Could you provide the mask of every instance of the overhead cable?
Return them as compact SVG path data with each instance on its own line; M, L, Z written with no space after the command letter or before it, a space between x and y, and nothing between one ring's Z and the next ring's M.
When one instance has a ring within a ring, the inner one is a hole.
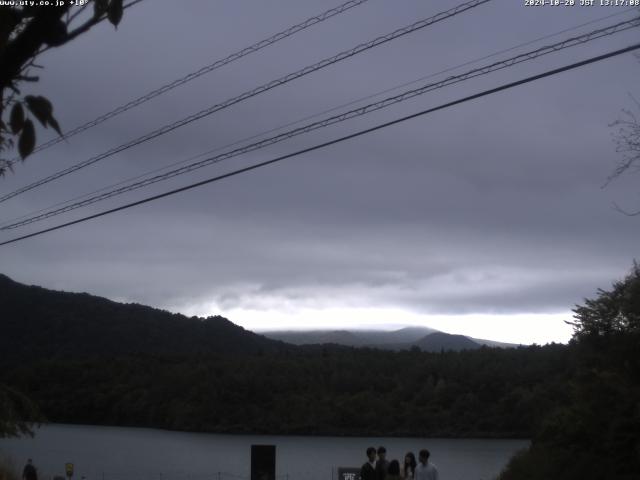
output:
M565 49L618 33L640 25L640 17L628 20L550 45L481 67L476 68L464 73L446 78L358 108L314 122L260 141L159 174L62 207L3 226L0 230L10 230L55 216L169 179L225 160L263 148L306 133L380 110L434 90L448 86L497 71Z
M636 8L630 8L601 17L534 39L492 53L421 77L365 96L304 117L250 136L232 142L222 146L218 146L201 153L137 175L100 188L25 214L0 222L0 230L5 226L18 221L38 214L94 195L154 174L204 157L218 151L224 150L284 129L321 116L380 96L423 81L493 57L563 34L614 17L629 13Z
M243 49L233 53L222 59L216 61L184 76L155 89L148 93L139 97L104 114L69 131L65 132L60 136L43 143L34 149L34 153L39 152L59 143L64 140L98 125L112 118L171 90L224 66L296 34L303 30L343 13L370 0L349 0L341 5L309 18L301 22Z
M166 125L147 134L79 163L4 195L0 197L1 203L20 194L72 173L113 155L160 136L245 100L277 87L368 50L449 18L488 2L492 0L471 0L455 7L384 35L311 65L237 96L203 110L170 124Z
M140 200L78 219L41 230L5 241L0 243L0 247L6 245L83 222L150 202L244 173L313 151L324 148L416 118L463 103L529 83L548 77L640 49L640 42L636 44L562 67L554 69L494 88L412 114L329 141L288 154L220 175Z

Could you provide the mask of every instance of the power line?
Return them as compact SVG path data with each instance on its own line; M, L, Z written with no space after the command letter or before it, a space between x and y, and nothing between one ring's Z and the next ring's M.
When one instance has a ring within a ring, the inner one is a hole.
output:
M584 66L636 50L640 49L640 42L633 45L568 65L512 82L459 99L384 123L326 142L246 167L224 174L137 201L78 219L2 242L0 246L6 245L93 219L166 197L204 185L218 181L279 162L283 160L317 150L407 121L422 116L489 95Z
M472 9L491 0L471 0L448 10L394 31L388 34L362 44L273 81L191 115L173 123L162 127L138 138L83 161L0 197L1 203L20 194L69 174L113 155L160 136L240 102L336 63L373 48L408 34Z
M59 143L64 140L89 129L171 90L235 61L294 35L308 28L345 12L370 0L350 0L341 5L309 18L304 21L275 34L252 45L227 56L173 81L155 89L150 92L112 110L65 133L60 137L56 137L35 148L33 153L39 152ZM15 163L19 159L12 159L11 164Z
M229 152L213 157L131 184L43 214L34 216L25 220L6 225L0 229L6 230L15 228L64 213L85 206L192 171L248 152L257 150L304 133L321 128L378 110L436 89L451 85L472 78L483 75L566 48L581 44L637 26L639 22L638 18L629 20L576 37L572 38L486 66L421 87L348 112L325 119Z
M62 214L119 195L180 175L250 152L269 146L294 137L303 134L379 110L437 89L494 72L509 67L538 58L545 55L621 32L640 25L640 17L628 20L550 45L481 67L422 86L362 107L357 108L280 134L176 169L79 201L57 209L3 226L0 230L6 230L13 229Z
M610 18L626 14L636 9L630 8L608 15L531 40L492 53L427 75L411 81L403 83L322 111L241 139L225 145L217 147L187 158L117 182L90 192L80 195L5 221L0 223L0 231L6 226L10 227L15 222L34 216L52 209L96 194L162 171L175 166L187 163L215 152L229 148L300 123L379 96L458 69L529 45L590 25L597 23Z

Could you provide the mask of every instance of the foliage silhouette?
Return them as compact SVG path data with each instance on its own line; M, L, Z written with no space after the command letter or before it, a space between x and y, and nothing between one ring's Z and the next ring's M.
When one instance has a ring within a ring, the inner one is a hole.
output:
M640 478L640 267L636 262L625 280L615 282L610 290L598 290L597 298L585 300L585 305L575 307L574 336L571 346L576 367L570 378L567 401L557 402L555 407L538 426L530 448L513 459L499 480L575 479L586 480L606 479L611 480L628 480Z
M81 7L72 7L73 2L63 2L59 5L31 5L0 6L0 153L13 150L17 140L18 154L23 161L34 151L36 143L36 133L33 121L27 117L27 113L34 118L45 128L52 127L58 134L62 135L60 127L54 116L52 103L44 96L22 95L21 90L23 84L27 82L37 82L40 78L31 74L34 69L41 68L35 61L47 50L62 46L88 31L106 19L116 27L123 17L123 10L139 0L135 0L126 5L120 0L89 0ZM13 168L13 161L7 158L0 157L0 176ZM88 8L93 4L93 12Z

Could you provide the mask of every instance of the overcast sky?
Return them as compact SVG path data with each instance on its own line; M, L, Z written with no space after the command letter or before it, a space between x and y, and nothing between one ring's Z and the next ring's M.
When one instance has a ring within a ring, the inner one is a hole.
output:
M609 125L632 105L630 94L639 95L640 61L628 54L448 109L242 175L58 231L0 247L0 271L18 281L66 291L84 291L119 301L140 303L192 315L222 315L249 329L427 326L489 339L526 343L569 340L571 308L625 275L639 254L640 218L623 216L612 207L614 202L630 210L640 208L639 175L627 175L602 188L618 160ZM415 84L420 85L637 15L620 7L526 7L523 0L494 1L282 86L1 204L0 223L323 111L547 35L616 13L620 15ZM105 22L73 43L42 55L41 81L27 90L50 97L63 130L68 130L134 98L340 3L335 1L270 0L176 1L148 0L126 11L118 31ZM457 1L373 0L194 81L32 157L0 181L0 194L10 191L188 115L373 38L455 6ZM36 224L0 234L4 240L281 155L514 80L638 42L637 28L428 94L365 117L328 128ZM38 131L40 141L50 138L51 132Z

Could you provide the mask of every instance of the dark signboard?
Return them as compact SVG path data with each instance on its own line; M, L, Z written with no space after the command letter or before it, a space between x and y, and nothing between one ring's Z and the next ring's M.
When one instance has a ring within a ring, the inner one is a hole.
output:
M342 467L338 467L338 480L360 480L360 468Z
M275 445L251 445L251 480L275 480L276 449Z

